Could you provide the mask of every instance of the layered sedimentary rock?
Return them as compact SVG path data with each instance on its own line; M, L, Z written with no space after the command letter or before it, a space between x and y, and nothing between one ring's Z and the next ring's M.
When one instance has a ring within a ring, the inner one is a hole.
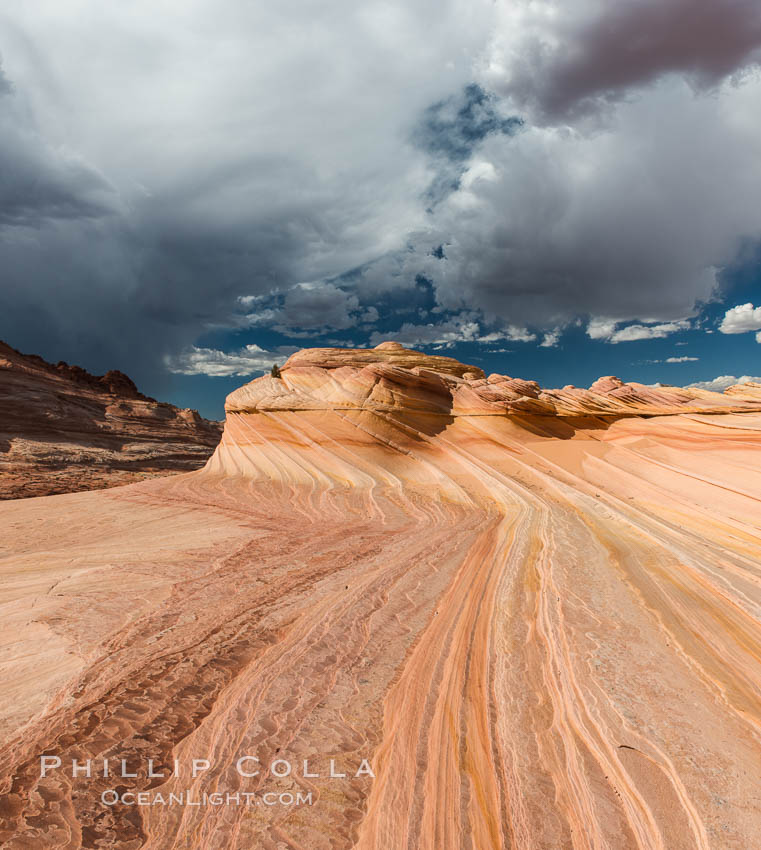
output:
M619 417L626 415L650 416L683 413L736 413L758 411L761 406L761 385L750 383L731 387L724 393L664 385L650 386L634 382L625 383L613 376L600 378L587 390L568 385L560 389L543 390L536 382L497 374L485 376L482 370L453 360L405 349L398 343L386 342L374 349L308 349L295 353L286 363L279 378L259 378L228 395L225 408L229 414L272 410L355 409L389 412L416 410L456 415L473 414L533 414L563 418L579 416Z
M53 365L34 355L24 355L0 341L0 499L45 495L113 486L173 472L199 469L211 455L221 436L221 424L203 419L194 410L177 408L141 394L127 376L115 370L97 377L78 367L62 363Z
M260 378L230 396L223 442L202 471L100 492L0 504L3 527L0 597L5 624L0 652L5 691L0 709L0 839L6 848L353 848L451 850L466 848L665 850L755 847L761 832L761 400L758 386L720 395L601 379L588 390L543 391L530 381L436 369L436 361L345 360L335 352L305 352L285 364L281 379ZM41 754L62 762L40 777Z

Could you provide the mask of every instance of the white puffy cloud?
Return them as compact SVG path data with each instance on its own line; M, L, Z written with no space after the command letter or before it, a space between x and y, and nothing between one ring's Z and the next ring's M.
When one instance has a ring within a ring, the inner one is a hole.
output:
M693 362L697 362L701 358L689 356L673 356L665 359L665 362L674 364L676 363Z
M540 347L549 348L556 347L559 341L560 336L560 332L556 330L557 331L551 331L544 334Z
M491 343L506 340L518 342L530 342L536 339L536 335L524 327L509 324L502 330L483 334L477 337L477 341L483 343Z
M269 371L274 364L280 364L298 348L291 347L280 347L272 351L268 351L253 343L235 352L224 352L220 350L193 346L177 354L166 358L166 365L170 372L186 375L203 375L216 377L239 376L246 376L260 372Z
M481 318L475 313L462 313L441 321L423 324L405 323L397 330L390 333L375 331L370 338L370 344L375 345L390 338L409 346L431 345L445 347L449 347L462 342L475 342L483 344L489 344L507 340L517 342L532 342L537 336L524 327L509 324L504 330L483 332Z
M587 335L592 339L599 340L597 339L609 340L616 330L617 322L612 320L598 318L594 318L589 321L586 331Z
M511 341L522 342L530 342L536 340L536 334L529 331L524 327L513 325L508 325L505 329L504 338Z
M399 330L395 331L391 334L387 332L373 332L370 338L370 345L374 346L390 338L407 346L434 345L449 347L460 342L472 342L477 340L481 332L479 322L468 316L456 316L449 320L437 323L420 324L404 323Z
M750 382L761 383L761 377L743 376L738 378L734 376L725 375L719 376L711 380L689 384L688 387L718 392L722 392L729 387L736 384L742 384Z
M761 330L761 306L755 308L752 303L748 302L728 309L719 327L720 332L726 334L736 334L754 331Z
M634 324L619 328L617 322L601 319L594 319L589 322L587 329L587 334L590 338L605 340L612 343L628 342L642 340L663 338L669 335L690 328L689 320L680 320L672 322L650 324L646 325L640 324Z
M689 321L683 320L682 321L645 325L638 324L630 325L614 332L609 340L613 343L662 338L682 330L688 329L690 325Z

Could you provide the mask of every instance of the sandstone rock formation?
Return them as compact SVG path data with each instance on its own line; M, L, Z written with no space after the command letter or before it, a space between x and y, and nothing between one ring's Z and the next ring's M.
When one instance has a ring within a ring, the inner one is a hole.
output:
M203 419L194 410L183 410L142 395L126 375L114 370L95 377L81 368L63 363L53 365L34 355L24 355L0 341L0 499L45 495L114 486L173 472L193 470L202 466L220 440L221 424Z
M5 848L303 848L593 850L678 850L756 847L761 830L761 386L721 395L601 379L589 389L542 390L530 381L441 369L422 355L403 364L330 351L297 354L282 370L282 379L260 378L230 396L224 439L203 470L107 491L1 504L0 602L6 627L0 639L0 840ZM156 802L188 793L198 802L205 794L252 793L251 805ZM147 795L145 805L100 802L107 792ZM62 766L40 777L40 755L60 757ZM123 758L131 776L102 776L104 758L115 771ZM91 761L92 776L72 775L72 760ZM257 757L258 775L242 778L238 765ZM366 757L375 775L355 773ZM192 758L205 762L192 776Z
M373 349L305 349L291 356L282 369L281 378L259 378L228 395L226 406L227 413L242 413L267 410L358 409L389 412L415 409L429 413L458 415L483 413L510 414L531 414L556 417L597 416L606 418L627 415L662 415L676 413L738 413L758 410L761 403L761 386L751 383L731 387L723 394L703 390L625 383L613 376L599 378L588 390L569 386L559 389L544 390L535 382L494 374L486 378L482 370L448 358L428 355L403 348L399 343L386 342Z

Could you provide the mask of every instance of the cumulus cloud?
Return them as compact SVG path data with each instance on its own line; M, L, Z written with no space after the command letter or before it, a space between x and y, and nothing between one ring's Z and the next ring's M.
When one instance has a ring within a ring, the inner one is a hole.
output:
M689 384L688 387L717 392L722 392L729 387L736 384L742 384L750 382L757 383L761 383L761 377L744 376L738 377L725 375L719 376L711 380Z
M749 0L720 4L691 0L628 0L613 4L584 0L580 3L520 2L500 6L502 17L484 59L481 81L504 95L506 104L524 116L525 126L510 138L490 136L482 140L456 190L433 212L431 241L446 244L446 257L434 275L439 301L450 309L479 307L495 315L547 327L586 312L619 321L655 318L665 322L693 314L718 291L720 270L736 257L742 238L761 236L761 123L751 117L752 102L761 95L761 78L756 67L761 36L761 7ZM621 333L615 341L645 337L632 330Z
M490 343L505 340L520 342L529 342L533 341L537 338L535 334L528 330L527 328L514 325L507 325L503 330L491 332L481 335L476 338L478 342L485 343Z
M719 331L724 334L736 334L761 330L761 306L755 308L751 302L740 305L738 305L727 310L719 327Z
M615 331L610 338L610 342L614 343L663 338L669 335L682 330L689 329L690 325L688 321L673 322L650 325L633 324Z
M615 332L617 326L617 322L612 320L598 318L594 318L589 321L586 331L587 335L592 339L599 340L609 340Z
M540 347L549 348L556 347L559 341L560 335L559 331L551 331L544 334Z
M166 365L170 372L186 375L203 375L215 377L246 376L261 372L269 371L274 364L280 364L298 348L291 347L280 347L273 351L268 351L253 343L235 352L224 352L220 350L193 346L179 354L166 357Z
M437 346L450 347L459 342L474 342L481 334L480 324L470 316L456 316L449 320L437 323L417 324L406 322L397 330L392 333L375 331L371 334L370 345L374 346L390 338L407 346L433 345Z
M475 342L487 344L508 340L518 342L529 342L535 340L537 336L524 327L509 325L499 331L487 331L482 328L482 317L475 313L465 313L452 316L445 320L424 324L405 322L399 329L389 333L376 331L371 334L370 344L375 345L390 338L410 346L430 345L444 347L451 347L460 342Z
M672 322L645 325L641 324L632 324L618 329L618 322L602 319L594 319L589 322L587 329L587 334L591 339L604 340L613 343L628 342L642 340L663 338L671 334L688 329L690 325L689 320L680 320Z
M696 357L686 356L681 356L679 357L673 356L665 359L665 363L673 363L696 362L701 358Z
M499 316L548 327L587 312L620 321L653 318L672 321L695 313L700 303L712 299L718 287L717 271L735 258L743 234L761 234L761 196L755 189L761 182L761 124L748 119L752 96L761 97L761 76L737 88L726 86L719 97L694 95L682 82L664 82L644 97L621 104L611 122L603 128L528 127L510 139L487 138L478 150L478 162L463 177L460 188L438 206L432 218L431 241L447 242L446 257L433 274L440 302L450 309L479 307Z
M437 170L430 153L413 142L414 129L431 104L441 103L471 83L473 58L486 40L495 13L488 0L424 0L411 6L403 2L333 0L323 11L326 26L294 27L304 8L295 0L277 4L156 4L143 0L121 7L43 0L34 7L14 2L5 7L2 27L4 62L0 124L0 168L4 174L0 258L10 308L0 314L0 336L53 357L60 352L95 369L119 366L139 376L236 312L238 296L288 292L280 321L288 329L298 324L300 303L307 323L323 318L329 327L346 327L353 301L332 308L292 289L302 281L326 281L398 249L426 221L423 197Z
M356 293L327 281L297 284L282 291L277 290L263 295L246 295L237 297L237 306L243 310L235 309L229 317L219 323L220 328L254 328L266 326L286 335L296 337L325 333L331 330L344 330L362 323L372 324L380 318L376 307L362 307Z
M387 296L436 313L439 323L407 323L399 330L409 343L510 340L556 344L556 329L590 315L589 336L615 343L672 334L716 294L722 269L736 257L740 241L761 238L761 122L757 117L761 77L755 69L761 12L752 0L633 0L492 4L489 0L329 1L321 13L330 26L293 27L304 7L296 0L275 4L152 3L142 0L117 6L64 0L12 1L5 11L4 76L0 76L0 170L10 176L0 187L0 255L7 306L0 316L0 334L28 350L64 354L97 370L115 366L142 375L193 344L209 327L268 328L299 338L376 323Z

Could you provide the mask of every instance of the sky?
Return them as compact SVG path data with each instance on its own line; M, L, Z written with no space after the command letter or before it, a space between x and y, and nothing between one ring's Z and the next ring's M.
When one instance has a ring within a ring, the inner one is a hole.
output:
M761 375L761 8L757 0L435 0L281 0L277 5L230 0L141 0L106 4L89 0L5 0L0 9L0 337L22 351L81 365L96 373L121 368L148 394L220 419L225 395L303 346L372 346L387 339L548 386L587 385L603 374L649 383L721 385Z

